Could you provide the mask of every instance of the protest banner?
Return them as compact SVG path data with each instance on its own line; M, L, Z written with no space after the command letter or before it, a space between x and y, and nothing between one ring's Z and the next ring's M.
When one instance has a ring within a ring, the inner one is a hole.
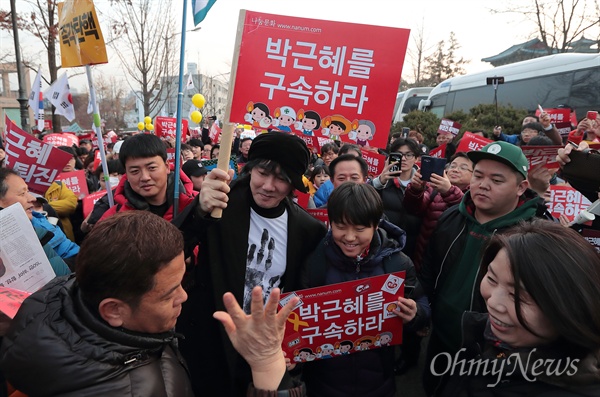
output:
M107 54L103 36L95 9L94 4L92 0L79 0L77 1L67 1L58 3L59 29L58 35L60 41L62 68L107 63L108 61Z
M571 126L572 119L571 116L571 112L569 108L544 108L543 111L547 113L561 136L568 136L568 135L572 129ZM539 107L534 114L538 117L542 114ZM575 125L578 123L575 121Z
M404 295L404 287L405 271L297 291L282 295L280 306L284 305L295 296L301 299L288 318L282 348L293 363L310 361L335 357L402 343L402 320L393 312L397 307L397 298Z
M437 132L439 134L443 134L450 133L455 136L460 132L461 124L458 123L448 119L442 119Z
M431 150L430 149L429 155L430 157L441 158L445 158L446 156L445 152L446 148L446 144L445 143Z
M5 151L6 153L5 164L18 172L25 181L32 192L44 194L60 172L72 157L72 154L66 152L47 144L27 133L20 128L6 116L5 118L6 132Z
M157 116L154 120L155 135L161 138L166 139L176 139L176 125L177 119L173 117L167 117ZM182 138L184 141L187 139L188 125L188 120L184 119L182 121Z
M470 151L477 151L493 141L493 140L488 139L472 133L467 131L462 137L456 149L456 152L464 152L466 153Z
M310 196L310 194L308 193L301 192L297 190L294 193L296 197L295 198L296 203L301 207L305 209L307 209Z
M173 170L175 165L175 148L168 148L166 149L167 153L167 164L171 170Z
M76 170L76 171L60 173L57 177L56 180L64 184L68 188L80 199L81 199L89 194L86 177L85 170Z
M56 276L46 256L35 231L21 204L16 203L0 211L0 259L2 263L0 270L0 287L8 287L33 293L42 287Z
M70 147L74 145L79 146L79 138L75 134L69 133L52 133L44 136L42 141L55 147L62 146L68 146Z
M11 288L4 287L0 287L0 311L13 320L24 300L31 295L31 293ZM0 272L3 272L4 266L1 257L0 259Z
M106 190L102 190L102 191L95 192L88 195L84 197L82 201L82 205L83 215L84 219L92 212L94 207L95 203L105 195L106 195Z
M222 130L219 125L217 120L215 120L212 124L209 130L209 137L211 141L211 142L215 143L219 142L220 137Z
M44 130L53 130L53 127L52 120L44 120Z
M311 152L313 152L313 148L316 152L316 153L320 153L321 145L320 147L319 141L316 136L311 136L303 134L302 133L297 131L293 131L293 133L304 141Z
M546 204L550 213L558 219L562 213L571 221L583 210L587 208L591 203L588 199L575 189L569 186L550 185L551 190L550 201Z
M328 212L326 208L322 208L324 209L318 208L320 209L307 209L307 212L316 219L321 221L325 224L328 229L329 225Z
M551 169L559 169L559 164L556 159L558 153L558 149L562 148L562 146L522 146L521 148L526 157L529 164L529 170L533 167L538 165L542 165L546 168Z
M598 253L600 253L600 231L598 230L588 228L584 228L581 232L582 236L595 248Z
M367 162L368 166L368 176L378 176L384 171L385 165L386 157L379 153L366 150L361 150L363 159Z
M410 30L405 29L284 16L241 10L234 59L236 67L230 120L235 122L251 124L257 132L272 129L288 132L297 131L310 135L316 131L332 139L385 148ZM394 42L394 51L389 50L389 42Z

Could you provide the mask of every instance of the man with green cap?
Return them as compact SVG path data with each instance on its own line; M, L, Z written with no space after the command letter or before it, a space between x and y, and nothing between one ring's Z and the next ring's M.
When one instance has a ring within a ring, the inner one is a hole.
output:
M247 313L250 312L251 290L259 284L267 296L270 290L277 287L289 292L301 288L300 275L308 257L326 233L325 225L311 216L293 201L294 189L306 192L302 177L308 166L310 152L303 140L292 134L271 132L259 135L253 140L248 153L248 160L239 178L231 182L232 174L215 168L205 178L196 204L188 207L175 222L185 234L187 248L199 245L198 264L193 268L191 281L195 284L186 290L189 296L178 322L178 329L187 339L180 341L180 349L188 364L194 389L198 395L244 395L251 380L249 368L240 355L236 353L220 325L212 319L212 312L224 309L222 295L230 290ZM209 216L215 207L223 210L221 219L215 219ZM227 393L218 388L224 385L232 389Z
M529 186L527 179L528 162L520 148L507 142L498 141L487 145L479 151L468 152L468 156L475 164L469 190L458 205L450 208L442 215L426 249L420 279L432 305L432 332L427 351L427 363L424 373L424 387L430 396L437 384L436 379L446 368L437 368L437 364L447 365L448 360L434 359L439 353L454 355L461 347L461 322L464 311L485 312L485 305L479 293L478 283L480 278L478 273L482 250L491 236L523 221L527 221L537 217L552 219L542 200Z

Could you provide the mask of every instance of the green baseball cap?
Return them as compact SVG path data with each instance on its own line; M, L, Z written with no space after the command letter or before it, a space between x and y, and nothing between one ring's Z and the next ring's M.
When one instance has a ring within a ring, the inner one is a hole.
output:
M467 154L470 160L475 164L481 160L487 159L500 162L510 167L524 176L524 178L527 178L529 165L527 160L520 147L510 143L502 141L497 141L484 146L481 150L468 152Z

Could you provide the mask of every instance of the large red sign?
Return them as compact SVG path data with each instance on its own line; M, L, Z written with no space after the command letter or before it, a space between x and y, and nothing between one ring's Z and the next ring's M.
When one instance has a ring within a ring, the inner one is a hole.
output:
M5 162L6 166L11 168L18 172L25 181L31 191L40 194L44 194L60 172L72 157L70 153L63 151L43 142L22 130L6 116L5 121L6 128L5 149L6 155Z
M402 343L402 320L393 312L397 307L397 298L404 295L404 272L397 272L353 281L297 291L282 295L280 305L285 305L293 296L298 296L300 301L288 318L282 348L292 362L304 362L335 357Z
M155 133L158 137L165 138L176 138L177 119L172 117L165 117L157 116L154 121ZM186 141L186 137L188 132L188 122L186 119L182 119L182 127L181 131L182 141Z
M83 170L76 170L76 171L60 173L56 179L64 184L80 199L81 199L89 194L86 178L85 171Z
M557 160L558 149L562 148L562 146L522 146L521 148L527 159L529 164L529 169L537 165L542 165L546 168L553 169L559 169L559 164Z
M592 203L578 191L571 187L567 186L563 186L551 185L550 187L551 191L550 202L546 204L553 217L558 219L560 215L564 215L571 221L583 210L587 208Z
M455 152L465 152L476 151L480 150L489 143L493 142L492 140L485 138L475 134L469 132L465 132L458 145Z
M366 150L362 150L362 155L363 159L367 162L368 166L368 175L372 177L375 176L379 176L383 171L385 167L385 163L386 159L384 155L374 152Z
M79 138L75 134L69 133L51 133L53 134L48 134L43 137L43 142L47 143L56 147L61 146L68 146L70 147L74 145L79 146Z
M243 27L238 58L230 121L251 124L256 131L274 129L286 132L299 131L309 136L317 132L332 139L385 148L410 31L404 29L300 18L246 11L241 15Z

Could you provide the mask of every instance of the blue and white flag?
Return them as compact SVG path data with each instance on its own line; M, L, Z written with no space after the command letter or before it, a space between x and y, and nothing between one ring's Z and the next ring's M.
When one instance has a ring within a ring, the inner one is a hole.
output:
M210 9L214 4L217 0L192 0L192 6L194 18L194 25L196 26L204 20L207 14Z

